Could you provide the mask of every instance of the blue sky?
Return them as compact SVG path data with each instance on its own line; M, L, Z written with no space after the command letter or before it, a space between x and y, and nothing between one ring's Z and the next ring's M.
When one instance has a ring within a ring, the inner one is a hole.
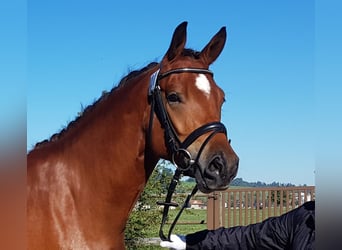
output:
M216 81L226 93L226 102L223 107L222 121L226 126L234 148L240 158L240 164L238 176L248 181L276 182L315 185L315 138L317 134L315 124L314 45L315 35L315 7L313 1L215 1L215 4L202 1L174 1L163 4L159 1L62 1L30 1L27 7L28 24L27 37L27 150L30 150L35 143L48 138L72 121L83 106L90 104L100 96L103 90L109 90L118 83L120 79L132 69L138 69L153 61L159 61L167 50L174 28L183 21L188 21L188 34L187 47L200 50L222 26L227 26L228 38L224 51L211 68L214 72Z

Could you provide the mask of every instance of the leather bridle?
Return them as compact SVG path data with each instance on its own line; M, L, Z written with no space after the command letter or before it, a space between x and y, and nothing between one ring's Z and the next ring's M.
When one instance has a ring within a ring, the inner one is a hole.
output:
M159 83L160 80L172 74L188 73L207 74L213 76L213 72L207 69L199 68L177 68L161 73L159 69L151 75L149 90L149 98L151 105L151 109L149 125L149 145L151 145L151 141L153 121L154 113L155 113L161 124L164 130L164 135L167 148L171 155L172 163L176 166L176 170L169 187L165 202L158 202L159 205L164 205L163 216L159 233L160 239L170 241L171 232L184 208L188 207L190 199L197 192L197 184L188 196L182 208L176 217L169 231L168 237L165 236L162 229L166 221L168 212L170 206L178 206L178 204L171 202L172 195L180 178L183 173L193 167L197 167L202 152L212 137L218 133L224 133L226 136L226 127L220 122L215 121L206 124L196 129L187 136L185 140L181 142L175 130L164 105L162 98L161 89ZM194 160L191 154L187 149L187 148L201 136L210 133L201 146Z

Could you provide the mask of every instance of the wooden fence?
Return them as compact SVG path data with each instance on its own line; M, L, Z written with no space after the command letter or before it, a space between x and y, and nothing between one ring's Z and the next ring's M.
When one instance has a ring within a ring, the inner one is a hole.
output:
M269 217L281 215L299 206L307 201L315 199L315 186L304 186L302 187L282 187L260 188L230 188L225 191L215 192L207 196L207 229L215 229L222 226L227 227L250 224L260 222Z

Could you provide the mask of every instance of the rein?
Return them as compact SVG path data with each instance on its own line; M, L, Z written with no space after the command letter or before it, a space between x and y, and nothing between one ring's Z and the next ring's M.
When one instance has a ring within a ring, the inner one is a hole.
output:
M193 188L192 192L188 195L181 209L175 218L169 230L167 238L163 232L163 227L166 222L170 206L178 207L177 203L172 202L172 196L179 181L183 173L193 167L197 167L199 159L203 150L209 141L215 134L220 133L227 134L225 126L220 122L212 122L204 125L196 129L187 136L185 140L181 142L172 124L162 99L161 90L159 83L160 80L172 74L187 73L209 74L209 75L213 76L213 72L207 69L195 68L178 68L160 74L160 69L159 69L151 75L149 90L149 96L151 104L151 109L149 125L149 134L148 143L151 145L152 130L154 113L155 113L164 129L164 134L166 145L171 155L172 163L176 166L176 170L169 186L165 201L166 202L157 202L158 205L164 205L163 215L159 232L159 235L162 240L170 241L170 237L173 229L177 222L177 221L184 209L190 207L189 201L198 190L197 185ZM187 148L201 136L208 133L210 133L201 146L199 151L198 151L196 159L193 159Z

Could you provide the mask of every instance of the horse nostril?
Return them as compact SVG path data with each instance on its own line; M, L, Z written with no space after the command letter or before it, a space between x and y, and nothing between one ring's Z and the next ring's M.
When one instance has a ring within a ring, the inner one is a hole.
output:
M212 172L216 172L214 173L219 174L223 168L224 166L224 164L222 158L218 156L217 156L210 162L209 166L209 170Z

